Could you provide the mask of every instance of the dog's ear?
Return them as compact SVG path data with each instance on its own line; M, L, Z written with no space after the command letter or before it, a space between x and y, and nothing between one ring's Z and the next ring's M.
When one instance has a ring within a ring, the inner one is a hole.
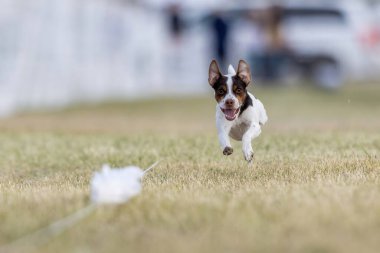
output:
M212 60L209 67L209 76L208 81L211 86L215 86L214 85L218 80L221 76L221 75L217 62L214 60Z
M250 84L251 80L251 74L249 66L244 60L240 60L238 66L237 74L240 79L248 86Z

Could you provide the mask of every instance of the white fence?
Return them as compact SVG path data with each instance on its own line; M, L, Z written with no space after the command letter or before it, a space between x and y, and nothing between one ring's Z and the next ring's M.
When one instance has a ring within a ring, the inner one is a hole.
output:
M206 39L193 39L201 36L192 36L191 30L186 33L181 48L171 41L167 31L165 11L155 8L148 9L135 5L92 0L0 0L0 115L7 115L18 110L33 108L65 106L72 103L85 102L94 102L113 99L129 99L181 93L199 93L207 90L207 63L208 59Z

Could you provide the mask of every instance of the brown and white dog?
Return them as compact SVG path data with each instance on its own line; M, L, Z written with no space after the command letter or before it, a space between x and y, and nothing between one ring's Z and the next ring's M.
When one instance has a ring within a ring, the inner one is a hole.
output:
M249 65L243 60L239 61L237 73L230 64L227 75L222 75L219 69L217 62L213 60L210 65L209 70L209 83L215 91L215 98L217 102L216 111L216 122L219 140L224 155L230 155L234 152L229 139L229 136L234 139L242 142L242 149L246 160L250 162L253 158L254 153L252 148L251 141L260 135L261 131L261 126L267 122L267 115L264 107L260 100L256 99L253 95L247 92L247 87L251 82L251 75Z

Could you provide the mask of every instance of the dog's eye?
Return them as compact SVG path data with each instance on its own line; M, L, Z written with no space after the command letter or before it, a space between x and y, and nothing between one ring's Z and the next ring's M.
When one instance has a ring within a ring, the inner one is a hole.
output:
M241 90L243 89L239 88L234 91L237 93L241 93L243 91Z
M225 92L224 89L218 89L217 92L219 95L224 95Z

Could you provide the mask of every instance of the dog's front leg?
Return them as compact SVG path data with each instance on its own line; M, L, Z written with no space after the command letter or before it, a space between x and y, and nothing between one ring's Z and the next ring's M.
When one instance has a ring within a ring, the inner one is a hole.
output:
M217 117L217 122L218 136L221 148L222 148L223 152L223 154L227 156L232 154L233 153L233 149L231 146L230 140L229 137L229 133L231 129L232 123L224 121L226 120L221 120L218 118Z
M244 156L246 161L250 162L253 160L254 154L253 149L251 143L251 141L255 138L260 135L261 131L261 128L259 124L253 123L252 124L249 129L245 132L242 138L242 148Z

